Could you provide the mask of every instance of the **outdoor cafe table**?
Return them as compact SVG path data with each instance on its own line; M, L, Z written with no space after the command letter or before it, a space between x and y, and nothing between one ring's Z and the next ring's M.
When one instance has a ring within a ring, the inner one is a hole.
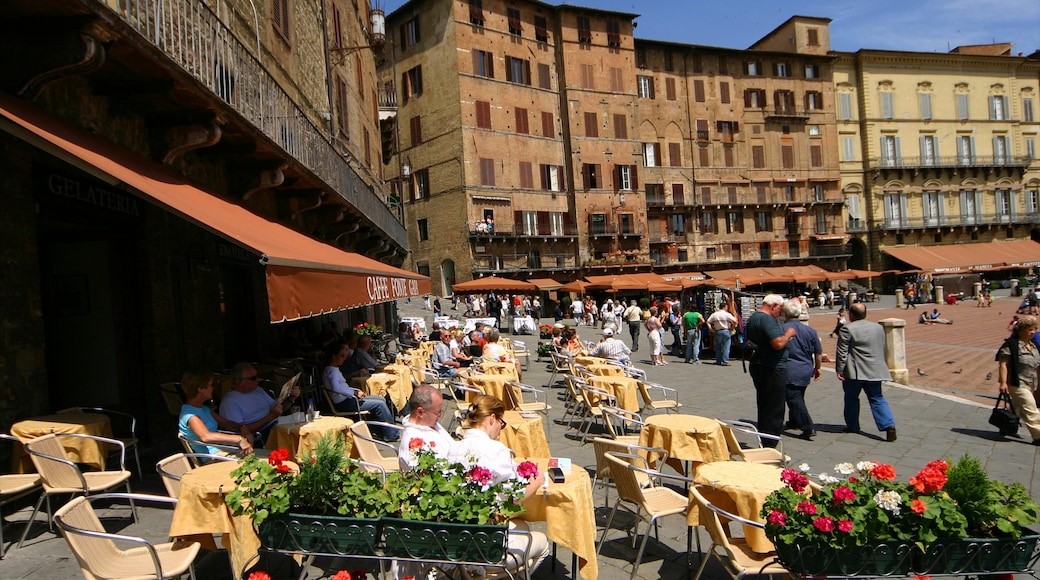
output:
M696 468L694 482L711 489L701 488L707 493L706 498L720 508L750 520L763 522L759 514L766 498L770 493L779 489L783 484L780 478L782 468L774 465L750 463L743 461L720 461L701 465ZM745 537L750 548L759 553L767 553L773 551L774 547L761 528L744 525L743 528ZM688 515L688 526L698 526L699 516L697 506L691 497Z
M609 364L605 358L585 355L576 355L573 360L578 364L586 366L600 364Z
M524 415L517 411L507 410L502 417L508 425L501 431L499 440L507 447L512 450L517 458L540 457L546 457L551 455L541 416L537 413L529 413Z
M316 450L318 441L327 433L334 432L342 432L349 446L352 440L352 436L348 428L355 422L347 418L335 416L322 416L310 422L295 422L277 423L271 431L264 448L270 449L287 448L290 453L290 457L297 457L308 452Z
M469 373L466 378L467 385L482 391L484 394L494 396L502 400L507 410L512 408L512 400L506 395L505 388L505 383L517 380L509 375L497 374ZM467 392L467 401L472 402L473 393Z
M187 541L199 541L206 549L215 549L211 534L222 534L221 544L228 550L232 563L234 577L240 577L245 566L259 550L260 542L253 529L251 517L247 516L234 517L224 501L224 496L236 488L231 473L241 462L229 462L217 462L197 468L184 474L181 481L178 502L174 510L169 532L171 538Z
M61 434L84 434L112 438L111 420L103 414L71 411L32 418L14 423L11 427L11 434L19 438L23 443L38 437L52 433ZM69 459L74 462L88 465L99 471L104 469L107 455L106 444L84 438L68 437L61 437L60 440ZM22 447L17 445L12 447L12 468L15 473L24 473L34 471L31 460Z
M605 363L594 363L585 365L588 370L592 375L603 376L625 376L625 369L622 367L617 365Z
M508 376L508 380L515 381L519 380L515 363L513 361L503 362L497 362L481 361L480 367L484 374Z
M545 521L548 538L572 551L578 557L578 568L583 579L594 580L598 575L598 565L596 557L596 528L594 504L590 476L584 468L574 465L563 483L554 483L550 481L544 491L539 490L523 504L526 512L517 518L528 521ZM530 459L537 464L541 473L545 473L548 468L549 458Z
M351 386L362 389L367 395L382 397L389 395L396 409L404 409L412 390L410 377L396 373L378 372L364 377L357 377L351 380Z
M591 386L611 393L616 397L618 406L626 411L638 412L640 408L638 390L638 381L634 378L622 376L601 376L593 375L586 378L586 382Z
M670 463L675 460L697 464L721 461L728 461L730 457L725 436L718 420L694 415L674 414L648 416L640 435L640 445L658 448L668 451Z

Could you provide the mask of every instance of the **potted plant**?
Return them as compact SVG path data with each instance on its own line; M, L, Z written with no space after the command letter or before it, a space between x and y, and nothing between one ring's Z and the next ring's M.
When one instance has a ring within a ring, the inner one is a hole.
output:
M905 575L911 568L912 552L920 553L938 539L963 536L967 523L953 500L943 491L948 465L942 461L932 461L906 483L896 481L896 473L891 465L865 461L854 465L845 462L834 467L839 477L820 475L823 485L810 489L807 473L785 468L782 475L785 486L768 497L761 512L766 521L766 532L776 547L781 562L792 571L804 574L849 575Z
M320 440L314 452L304 458L298 467L288 462L289 452L284 448L273 450L266 460L249 455L233 473L237 487L225 500L235 515L250 515L263 545L277 549L344 554L372 554L379 543L379 517L393 510L399 499L400 487L364 469L346 457L348 449L341 433L327 435Z
M371 336L377 338L383 336L383 330L381 326L374 324L370 324L367 322L363 322L353 326L353 331L359 336Z

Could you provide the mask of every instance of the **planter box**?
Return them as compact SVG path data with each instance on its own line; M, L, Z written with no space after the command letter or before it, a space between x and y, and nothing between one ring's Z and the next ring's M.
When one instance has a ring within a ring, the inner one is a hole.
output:
M272 514L259 526L258 533L261 543L264 547L276 550L314 552L345 555L374 555L379 544L381 521L377 519L363 519L338 516L325 516L302 514Z
M940 540L932 544L924 554L915 554L913 569L919 574L959 574L1001 572L1010 573L1021 572L1028 573L1035 558L1037 547L1040 542L1040 535L1025 535L1016 540L1009 538L965 538L949 540Z
M908 574L911 568L911 554L914 546L905 542L895 541L887 541L876 544L839 550L831 548L782 544L775 544L780 562L791 572L802 575L850 576L903 576Z
M383 528L384 550L387 555L405 558L430 560L459 561L479 563L499 563L505 558L508 533L508 525L484 525L429 522L391 518L382 518Z

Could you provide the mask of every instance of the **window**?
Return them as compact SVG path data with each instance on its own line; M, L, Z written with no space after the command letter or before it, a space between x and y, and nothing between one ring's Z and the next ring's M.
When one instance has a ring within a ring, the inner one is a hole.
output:
M613 114L614 133L614 137L618 139L627 139L627 116L624 114Z
M997 135L993 137L993 160L995 165L1004 165L1010 162L1009 138L1005 135Z
M515 8L507 8L507 17L509 33L514 36L519 36L522 34L521 17L520 10Z
M413 185L413 195L414 199L423 199L428 197L430 192L429 187L429 174L428 169L421 169L412 172Z
M759 255L759 259L763 260L767 260L771 259L771 247L770 243L766 242L758 243Z
M635 222L633 214L629 213L618 214L620 230L620 233L624 235L635 233Z
M670 221L670 227L673 234L677 236L683 236L686 232L686 216L682 214L672 214Z
M542 112L541 116L542 124L542 136L548 138L555 138L555 128L554 115L550 112Z
M495 163L494 159L480 158L480 174L481 184L487 186L495 186Z
M618 21L606 21L607 37L607 46L613 48L618 48L621 46L620 25Z
M726 233L730 234L737 233L744 233L744 226L742 217L740 211L730 211L726 213Z
M637 47L635 51L635 56L636 64L637 68L644 69L648 68L647 60L647 56L646 49L642 47Z
M649 167L661 166L661 151L658 143L643 143L644 162L644 166Z
M823 110L823 97L822 93L815 91L808 91L805 95L805 105L807 110Z
M534 189L533 180L533 174L532 163L520 161L519 165L520 187L524 189Z
M792 145L781 145L781 157L782 167L786 169L794 168L794 153Z
M476 101L475 105L476 107L476 123L478 128L491 129L492 125L490 107L490 103L485 101Z
M826 210L823 208L817 208L815 214L815 225L817 234L824 234L828 233L827 229Z
M881 117L885 119L893 119L894 117L893 93L884 90L880 95Z
M582 64L580 68L581 72L581 85L583 89L595 89L595 75L593 66L590 64Z
M410 96L416 96L422 93L422 74L421 65L413 68L407 71L402 74L402 86L403 100L407 100Z
M418 17L416 16L402 24L400 28L400 42L402 50L406 50L409 48L418 44L420 40L420 30Z
M717 130L720 135L721 140L724 142L733 142L735 133L737 133L739 129L739 123L732 121L717 121Z
M881 137L881 149L882 165L888 167L893 167L901 164L900 141L899 136L893 136L887 135Z
M919 93L919 106L921 119L926 120L932 119L931 98L931 93Z
M1034 122L1033 98L1022 98L1023 120L1025 122Z
M718 71L720 75L728 75L728 65L726 57L722 55L718 55Z
M810 167L816 168L823 167L823 160L822 147L818 145L811 145L810 148Z
M272 0L272 26L276 33L288 44L291 38L290 33L290 24L289 20L290 4L290 0Z
M809 136L813 137L817 137L821 135L820 126L814 124L807 126L807 132Z
M885 226L889 228L895 228L904 225L904 217L906 214L906 198L904 193L900 192L884 194L884 212Z
M1031 161L1031 160L1036 159L1036 153L1035 138L1029 137L1025 138L1026 153L1027 159Z
M847 136L842 138L843 161L856 161L855 151L856 153L855 141L854 137Z
M549 165L544 164L540 166L540 173L542 189L550 191L562 191L562 182L563 168L559 166Z
M637 96L640 98L655 99L654 90L654 84L652 76L639 75L637 78Z
M969 103L967 94L956 94L956 100L957 116L958 120L967 120L969 117Z
M601 188L600 171L600 166L597 164L584 164L582 170L584 185L586 190Z
M957 148L958 162L963 165L971 164L975 162L975 146L974 137L967 135L957 136Z
M973 225L979 223L979 211L982 205L981 200L981 192L974 190L964 190L960 192L961 210L961 219L963 225Z
M673 101L677 99L676 92L676 84L674 78L669 77L665 79L666 89L666 98Z
M668 143L669 157L669 165L673 167L678 167L682 166L681 149L681 143Z
M421 116L413 116L410 120L410 126L411 146L415 147L422 143L422 131Z
M772 212L768 211L755 211L755 232L767 232L772 231Z
M633 190L633 185L634 167L629 165L617 165L618 182L617 185L619 190L625 190L629 191Z
M694 97L696 102L705 102L705 88L703 80L694 80Z
M715 247L705 248L705 256L708 261L713 261L717 259L717 251Z
M795 105L795 97L793 91L783 90L778 90L774 92L774 101L775 113L779 115L796 115L797 111Z
M922 198L922 213L924 217L924 222L926 226L934 227L940 225L941 199L941 193L937 191L924 191Z
M778 77L791 77L791 69L790 64L786 63L774 63L774 75Z
M471 24L482 27L484 26L484 16L482 8L482 0L469 0L469 16Z
M783 196L785 201L790 202L794 201L795 197L795 187L792 185L785 185L783 188Z
M332 8L332 25L333 33L332 44L333 48L343 48L344 44L341 13L339 7L333 3Z
M565 230L566 214L559 212L549 212L550 222L550 235L557 236L566 235Z
M1026 213L1030 215L1035 215L1040 209L1040 189L1030 189L1025 191L1025 199Z
M340 135L349 139L349 120L348 113L349 109L348 96L348 90L346 82L336 75L335 80L336 107L337 119L337 127Z
M719 82L719 94L720 102L724 104L730 103L730 88L728 82Z
M516 212L520 214L520 222L523 235L531 236L535 235L538 230L537 225L537 212L533 211L522 211L520 212Z
M724 147L723 151L724 167L734 167L735 163L734 152L733 147Z
M585 137L596 138L598 137L598 127L597 114L594 112L584 112Z
M765 168L764 146L760 145L752 145L752 164L753 168Z
M524 134L529 134L529 118L527 109L517 107L515 110L515 129L517 133Z
M696 119L696 138L698 142L707 142L709 139L709 128L708 121L703 119Z
M817 28L807 28L807 44L810 46L820 46L819 36L819 32Z
M851 93L840 93L838 96L838 120L852 120L852 114Z
M749 61L744 63L745 65L745 72L747 76L761 76L761 63L757 61Z
M684 191L684 187L682 183L674 183L672 186L672 203L678 206L685 205Z
M620 67L610 67L611 92L616 93L624 93L623 84L624 70Z
M592 38L591 27L589 18L585 17L578 17L577 22L578 42L581 44L591 44Z
M812 186L813 202L824 202L824 190L823 185L816 184Z
M473 58L473 71L475 75L487 78L494 78L494 60L493 53L486 51L474 49L472 52Z
M934 135L926 135L920 137L920 153L922 166L931 166L936 165L939 159L938 154L938 138Z
M765 108L766 104L766 97L765 90L761 89L747 89L744 94L745 108L760 109Z
M589 226L590 234L597 235L597 234L601 235L607 233L606 214L600 213L594 213L589 215Z
M536 41L544 43L548 42L547 19L543 16L535 15L533 19L535 30L535 35Z
M540 63L537 65L538 73L538 86L542 89L551 89L551 74L549 65L544 63Z
M674 71L674 64L673 53L669 50L664 51L664 70L669 72Z
M507 81L518 84L531 85L531 80L530 63L526 60L507 56L506 61Z
M1007 120L1008 116L1008 98L1005 96L989 96L990 120Z
M819 64L806 64L804 68L805 74L805 79L814 79L819 78Z
M428 219L422 218L417 220L418 237L419 241L425 241L429 240L428 223Z
M705 212L700 214L699 219L701 233L706 234L712 234L717 233L717 228L716 215L712 212Z
M697 73L703 73L703 59L701 54L698 53L693 55L692 61L692 72Z

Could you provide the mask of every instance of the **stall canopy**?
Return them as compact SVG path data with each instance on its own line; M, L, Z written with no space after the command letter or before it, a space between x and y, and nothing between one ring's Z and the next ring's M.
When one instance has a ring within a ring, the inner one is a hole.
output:
M122 184L157 205L255 254L265 269L271 322L281 322L429 293L432 285L428 277L396 268L357 254L343 251L255 214L245 208L191 184L180 174L133 151L121 147L52 116L21 100L0 92L0 128L115 186ZM106 192L80 193L86 195L104 196Z
M1040 266L1040 243L1029 240L1018 240L1003 242L941 245L937 246L890 248L881 250L890 256L926 273L939 274L952 274L976 272L1013 268L1026 268Z
M528 282L537 286L539 290L548 292L550 291L559 290L563 285L563 284L553 279L529 279Z
M482 293L495 292L524 293L538 292L539 288L534 284L524 281L504 278L493 276L480 278L461 283L455 284L452 287L453 291L460 294Z

